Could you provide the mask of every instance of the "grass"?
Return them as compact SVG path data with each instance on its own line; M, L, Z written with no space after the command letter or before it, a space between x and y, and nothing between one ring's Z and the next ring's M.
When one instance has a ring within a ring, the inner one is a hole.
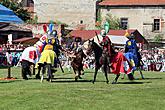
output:
M126 77L123 81L120 77L118 84L106 84L103 74L99 73L98 72L97 81L94 85L90 81L93 77L93 70L86 70L86 74L82 77L84 78L78 82L74 82L73 75L65 70L66 73L62 73L59 71L55 74L55 78L52 83L46 82L46 80L41 84L39 80L35 80L33 75L32 79L26 80L22 80L20 76L20 68L12 68L12 76L19 78L15 80L0 80L0 110L164 110L165 106L165 73L157 72L143 72L146 79L142 80L138 79L133 81L129 81ZM0 69L0 77L7 77L7 70ZM115 76L111 74L108 76L111 82ZM140 76L136 71L135 76L136 78L140 78Z

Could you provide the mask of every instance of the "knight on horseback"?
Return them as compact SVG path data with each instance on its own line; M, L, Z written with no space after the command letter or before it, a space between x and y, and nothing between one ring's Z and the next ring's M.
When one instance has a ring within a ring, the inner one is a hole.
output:
M74 56L75 56L72 61L71 64L71 65L76 76L75 77L75 81L77 81L78 77L80 80L81 78L82 80L81 75L84 75L83 63L82 63L84 58L86 58L86 56L84 52L83 51L82 47L78 47L76 51L74 52ZM76 72L77 70L78 74Z
M59 44L59 42L57 36L57 31L55 30L53 31L48 35L46 39L43 43L42 51L43 50L44 50L46 46L51 45L52 46L52 50L54 51L56 55L55 54L56 58L55 56L53 63L54 61L53 65L54 67L52 68L57 68L57 64L60 64L60 66L63 73L63 68L61 66L60 62L58 58L60 54L60 50L65 50L63 49L62 48ZM40 74L41 66L39 66L38 69L38 73L36 74L36 78L39 79L40 79ZM51 69L51 71L52 73L56 71L55 69Z
M105 62L108 64L106 65L110 67L111 65L111 58L113 55L114 53L115 55L115 52L113 48L112 49L112 44L110 39L109 38L106 34L106 31L104 30L101 31L101 36L103 37L102 41L98 43L102 46L103 50L102 57L100 59L100 63L103 64Z

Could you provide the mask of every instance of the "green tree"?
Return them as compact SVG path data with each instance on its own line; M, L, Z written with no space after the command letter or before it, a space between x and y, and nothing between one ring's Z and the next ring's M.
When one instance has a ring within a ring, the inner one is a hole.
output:
M105 20L110 24L110 29L117 30L118 29L122 29L120 26L120 22L119 18L115 17L116 16L112 16L112 14L108 14L105 16ZM97 17L98 20L96 22L96 28L101 29L103 29L103 25L100 24L103 24L104 21L103 20L101 17L101 13L99 13L98 17L97 15L98 19Z
M21 6L22 5L15 0L0 0L0 4L1 4L6 7L12 10L13 10L14 13L20 18L24 21L26 22L26 21L30 20L31 16L29 12L27 12L29 11L25 9Z
M116 30L121 29L120 25L120 21L119 18L118 18L114 16L111 15L113 14L107 14L105 18L106 18L106 20L110 25L110 29Z

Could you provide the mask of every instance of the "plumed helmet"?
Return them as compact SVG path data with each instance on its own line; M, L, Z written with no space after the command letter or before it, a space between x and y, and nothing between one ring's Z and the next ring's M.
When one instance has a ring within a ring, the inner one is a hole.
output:
M106 35L106 31L104 29L100 31L102 32L100 33L102 37L105 37Z
M132 33L128 36L126 37L129 39L134 39L135 37L133 33Z

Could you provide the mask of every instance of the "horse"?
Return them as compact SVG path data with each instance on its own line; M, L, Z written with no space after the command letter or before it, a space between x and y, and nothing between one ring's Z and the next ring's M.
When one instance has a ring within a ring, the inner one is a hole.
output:
M113 80L112 84L116 84L118 79L120 75L120 73L124 73L128 74L129 79L132 80L134 79L132 75L133 74L130 74L132 69L128 61L121 52L116 52L115 55L112 56L111 61L112 63L111 68L111 72L115 74L116 74L116 78ZM94 78L92 82L93 84L95 83L98 70L103 66L104 73L105 75L107 85L109 82L108 77L107 66L107 64L108 66L107 61L103 61L102 65L100 62L100 59L102 56L103 49L95 42L93 41L95 40L89 40L87 51L87 55L88 54L93 51L95 55L95 69ZM129 66L126 71L126 67L125 69L123 62L128 63L129 65Z
M74 57L73 58L71 62L71 65L73 69L75 76L75 81L79 80L77 79L83 79L79 76L82 74L83 74L85 73L80 73L84 71L83 68L83 62L82 64L83 58L87 57L86 56L81 48L80 48L77 53L76 51L74 55L76 56Z
M42 67L42 73L41 82L43 82L43 80L46 67L48 71L47 72L48 77L47 80L48 81L52 82L53 74L52 76L53 70L52 70L54 66L55 61L54 63L54 59L57 57L55 52L53 50L53 45L47 44L44 49L42 53L41 52L41 56L38 62L40 70Z

